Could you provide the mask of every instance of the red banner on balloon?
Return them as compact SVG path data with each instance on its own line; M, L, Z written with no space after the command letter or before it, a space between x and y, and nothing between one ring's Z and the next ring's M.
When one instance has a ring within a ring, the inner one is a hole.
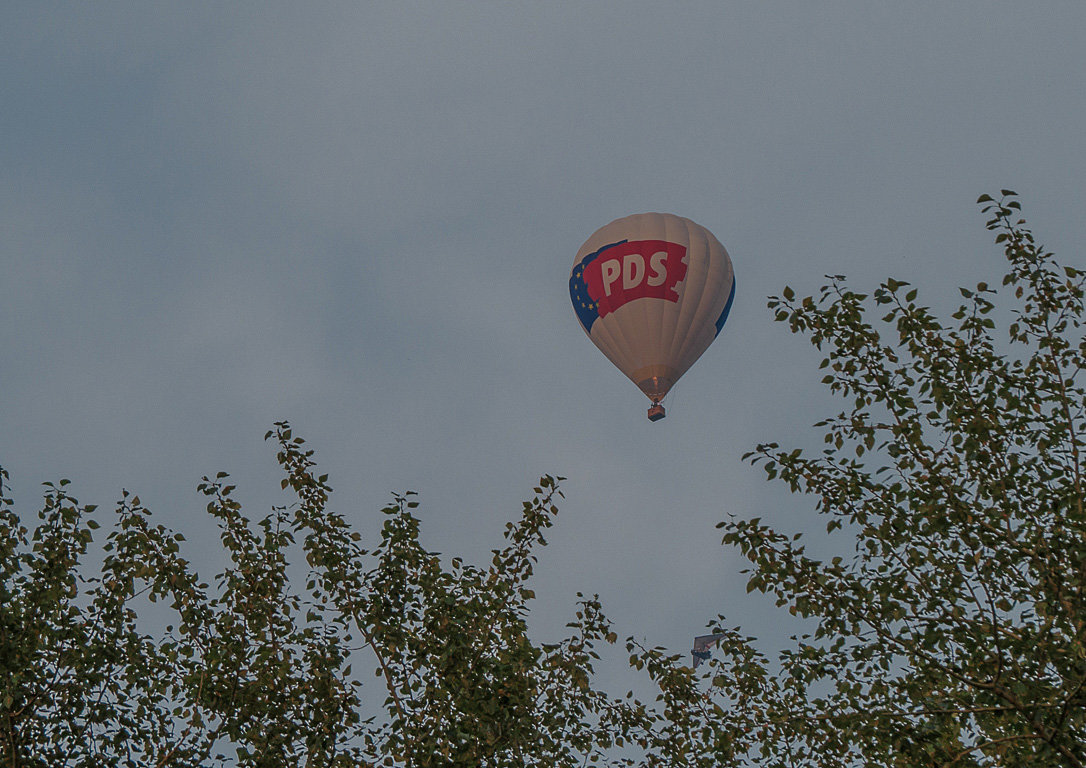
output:
M673 302L679 301L678 285L686 276L687 265L684 261L687 250L686 246L661 240L622 241L601 250L584 268L583 276L590 298L597 304L598 317L603 317L630 301L641 298L658 298Z

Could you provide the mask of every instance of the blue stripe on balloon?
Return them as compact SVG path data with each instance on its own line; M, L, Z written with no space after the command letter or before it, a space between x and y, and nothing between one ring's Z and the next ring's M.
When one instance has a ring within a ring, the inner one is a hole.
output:
M719 334L727 319L731 309L735 294L736 282L733 274L732 287L726 304L721 314L715 323L716 331L714 337Z
M593 253L587 255L575 266L571 274L569 285L571 301L579 320L587 333L591 332L592 324L599 318L598 308L588 292L587 285L583 277L584 269L604 251L628 241L624 239L604 246Z

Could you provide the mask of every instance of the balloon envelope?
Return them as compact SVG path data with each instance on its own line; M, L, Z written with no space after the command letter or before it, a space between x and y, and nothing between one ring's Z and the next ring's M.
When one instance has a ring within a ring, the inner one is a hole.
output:
M730 257L721 243L706 229L688 219L671 214L643 213L618 219L596 231L579 249L570 277L570 294L575 312L590 340L655 403L656 405L717 337L727 318L734 297L735 281Z

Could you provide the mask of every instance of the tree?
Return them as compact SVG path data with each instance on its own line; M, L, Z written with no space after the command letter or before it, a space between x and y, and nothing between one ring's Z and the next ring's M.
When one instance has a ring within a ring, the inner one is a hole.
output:
M725 543L738 546L753 564L747 587L772 595L778 604L815 625L780 657L778 674L766 678L764 659L734 678L718 677L713 694L750 707L736 725L753 728L765 766L1081 766L1086 764L1086 522L1083 509L1084 406L1083 271L1059 265L1026 228L1013 192L1004 190L1001 199L979 198L1011 267L1003 282L1015 302L1008 320L1008 342L997 340L996 292L983 283L961 291L965 301L948 327L917 301L917 289L889 279L869 296L854 292L837 276L815 297L798 299L789 287L768 302L776 317L824 351L825 385L845 399L848 408L819 424L827 447L819 456L766 443L748 456L794 492L810 494L836 540L855 545L826 561L807 557L799 536L787 536L754 519L722 522ZM741 687L763 678L752 704L743 701ZM725 648L725 653L750 653L744 639Z
M283 422L270 433L293 502L252 523L242 512L223 473L200 484L231 565L208 586L182 556L183 537L155 524L137 497L125 493L96 559L94 508L72 499L67 481L47 485L40 521L31 533L15 513L0 468L0 766L357 766L803 766L1072 767L1086 766L1086 531L1082 487L1084 408L1083 271L1059 265L1025 227L1012 192L979 198L1011 267L1003 283L1015 304L1003 317L987 284L967 291L952 324L940 323L907 283L889 279L868 296L834 277L818 296L798 299L790 287L769 301L776 317L824 351L825 384L847 402L844 411L819 423L827 447L818 455L765 443L747 457L796 493L811 494L840 556L808 557L803 535L778 532L758 518L722 522L723 542L749 557L748 591L765 592L810 630L772 658L738 628L709 624L719 636L711 660L696 673L680 655L627 638L628 663L655 684L655 702L608 694L592 685L597 654L618 640L595 598L581 598L568 636L553 644L532 642L525 628L533 566L557 511L560 478L543 477L486 568L446 559L421 547L414 495L397 495L386 509L380 542L370 551L329 503L331 489L301 439ZM364 718L363 688L351 665L374 668L382 690ZM173 623L152 632L140 621L145 601L164 603ZM304 558L305 576L298 583L291 557ZM999 318L1007 319L1008 341L996 340Z
M640 703L612 698L590 686L596 644L616 642L595 598L581 599L568 636L554 644L532 644L525 623L535 552L557 511L558 480L545 475L487 569L450 561L421 548L413 495L398 495L386 509L381 541L373 551L364 550L343 517L329 510L327 477L316 473L311 453L284 422L271 432L294 502L252 524L242 513L225 472L200 484L232 564L208 587L181 555L183 536L153 523L138 497L124 493L96 576L87 551L98 523L70 493L68 481L48 485L39 524L31 534L14 513L11 498L0 500L0 766L137 766L582 765L651 731L652 717ZM370 660L384 685L383 706L363 720L361 686L350 663ZM142 600L166 603L174 619L161 630L141 627ZM289 555L300 548L308 568L304 590L291 585ZM8 476L0 468L0 498Z

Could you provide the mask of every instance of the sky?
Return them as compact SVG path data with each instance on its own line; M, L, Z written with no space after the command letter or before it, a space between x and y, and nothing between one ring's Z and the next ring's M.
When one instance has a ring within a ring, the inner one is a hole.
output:
M564 476L565 499L537 571L532 625L539 641L554 640L571 617L576 592L598 593L617 631L681 652L717 613L774 645L790 627L766 599L745 595L742 557L722 545L715 524L732 514L800 532L822 528L811 499L792 496L741 459L761 441L818 447L814 423L840 409L819 384L818 351L773 320L765 299L788 285L807 296L835 273L864 290L889 277L910 281L937 310L953 308L959 285L999 281L1003 262L974 200L983 193L1015 189L1034 231L1068 263L1082 265L1086 100L1086 6L1077 3L601 2L589 3L7 3L0 10L0 453L19 511L32 518L45 481L70 478L77 498L109 509L125 487L189 540L191 560L211 577L217 536L195 487L203 475L229 471L252 517L286 501L266 430L284 418L308 441L336 492L331 503L373 542L391 492L418 491L425 546L483 564L542 473ZM668 418L650 424L645 397L587 340L569 304L568 275L578 248L593 231L617 217L645 211L676 212L712 230L731 254L739 290L723 333L668 397Z

